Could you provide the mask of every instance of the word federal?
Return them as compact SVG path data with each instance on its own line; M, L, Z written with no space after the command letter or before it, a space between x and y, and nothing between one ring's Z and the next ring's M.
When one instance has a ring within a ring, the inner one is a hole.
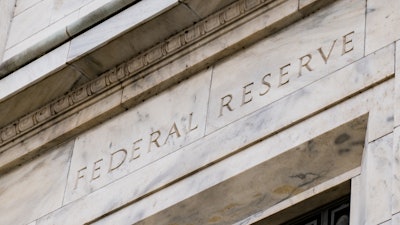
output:
M175 141L183 141L189 134L198 129L198 125L193 122L193 113L190 114L178 122L172 122L168 129L159 129L149 132L148 134L136 139L132 139L131 145L111 152L106 157L102 157L92 163L80 168L75 174L76 178L75 179L74 190L78 188L79 184L85 181L89 184L105 175L114 171L123 166L129 167L141 158L153 153L154 154L158 154L161 152L155 151L167 145L174 146Z

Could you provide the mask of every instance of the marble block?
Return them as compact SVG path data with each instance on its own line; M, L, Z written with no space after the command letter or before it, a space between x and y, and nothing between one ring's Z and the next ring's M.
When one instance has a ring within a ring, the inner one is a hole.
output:
M157 190L159 186L165 187L169 180L183 175L187 171L198 167L199 162L207 166L211 159L223 153L222 151L229 151L236 148L230 143L236 139L239 146L243 146L246 137L235 136L224 140L224 144L220 145L221 141L220 136L227 137L227 133L219 133L214 137L215 141L207 144L211 139L206 139L188 146L161 159L156 163L151 164L90 194L71 203L39 220L37 225L58 224L64 220L70 224L82 224L100 216L120 205L125 205L129 202L143 190ZM199 188L212 186L224 179L237 174L244 170L273 157L308 140L314 136L322 134L328 130L333 129L339 125L357 117L364 115L367 111L364 103L376 93L368 91L360 95L327 110L294 126L292 129L288 129L245 151L241 152L227 162L217 167L222 172L217 176L212 175L216 174L215 167L207 169L207 176L200 180L195 176L189 179L195 183L183 181L183 190L173 198L167 198L168 202L159 201L159 197L154 197L151 201L145 198L141 204L146 212L152 212L182 197L183 191L196 193ZM244 129L242 125L238 124L227 128L225 132L232 130L232 134L236 134L236 130L251 133L256 131ZM131 209L121 211L122 218L125 216L137 218L137 214L128 213ZM96 202L92 208L88 209L86 205ZM169 190L176 194L175 185ZM316 122L324 125L315 127ZM281 146L274 149L267 146ZM162 168L176 168L166 171ZM77 215L73 219L68 215ZM110 195L110 193L118 193L118 195ZM149 208L154 202L154 207ZM260 119L265 116L259 115ZM299 132L301 130L308 132ZM221 146L216 148L214 146Z
M88 3L79 8L79 17L81 18L93 12L103 6L109 3L110 2L112 2L112 0L91 0L86 2Z
M68 57L68 61L74 61L86 53L94 49L105 42L109 41L127 30L140 24L147 19L163 12L168 8L177 4L177 0L164 0L166 1L149 0L149 2L141 1L134 5L126 9L115 16L104 21L97 26L83 33L72 40L70 51ZM103 32L105 28L108 32Z
M395 62L396 67L395 70L395 100L396 102L400 102L400 41L397 41L396 43ZM397 104L395 104L394 107L395 112L394 113L394 126L396 127L400 125L400 106Z
M126 109L121 106L121 102L122 90L117 91L112 89L97 97L101 98L102 101L86 102L86 107L78 109L80 111L74 111L70 114L66 116L61 120L54 120L50 122L51 126L46 129L41 130L34 135L21 142L14 143L10 146L3 146L0 150L2 153L2 157L0 157L0 164L2 169L6 169L24 161L24 156L28 154L29 155L36 154L45 148L50 149L57 145L62 143L66 140L75 137L75 135L83 130L88 130L88 127L92 127L100 123L114 115L121 113L126 110ZM44 108L43 112L49 112L48 108ZM62 104L69 101L60 101L61 108Z
M375 141L368 144L364 152L362 168L362 180L361 197L365 199L362 208L364 211L364 215L361 219L362 224L379 224L391 219L392 212L392 169L393 147L393 132Z
M370 110L369 102L380 96L393 85L393 58L394 46L388 46L380 51L341 69L265 107L198 140L204 134L196 135L190 138L188 142L182 141L182 136L177 138L177 130L181 131L180 123L186 121L186 125L193 128L199 125L204 133L205 113L208 97L208 92L211 73L212 68L196 77L192 78L173 89L149 100L144 103L80 136L75 147L66 195L66 202L70 202L65 209L56 212L43 219L39 224L52 224L64 220L66 215L82 210L81 205L90 202L98 202L96 207L76 218L78 224L132 201L164 186L169 183L237 151L248 145L263 139L296 124L303 119L334 106L350 96L353 103L346 106L338 107L336 113L331 113L329 119L335 119L335 115L342 114L344 109L352 110L347 115L364 115ZM161 132L161 127L177 139L176 146L185 146L176 151L177 147L164 146L164 151L152 151L153 147L158 148L155 142L148 141L158 137L158 131L166 137L165 131ZM145 109L158 101L166 103L155 104L154 112L148 114L156 121L160 120L160 127L146 119ZM135 133L143 134L151 148L150 154L148 154L148 145L144 147L145 152L141 152L143 138L136 139ZM148 157L149 161L137 165L128 163L131 158L133 162ZM187 93L199 93L198 97L182 95L180 89L185 89ZM180 110L171 109L167 104L178 105ZM120 193L120 196L105 197L108 193ZM189 126L190 112L193 112L193 123ZM130 148L130 157L125 152L125 148ZM137 153L144 154L142 158L137 158ZM293 110L287 112L288 104ZM114 169L112 173L108 173L109 168ZM164 118L174 118L172 122ZM361 91L366 94L357 94ZM186 111L191 109L195 111Z
M52 5L54 0L44 0L39 2L32 7L24 11L13 18L12 22L10 27L8 40L7 42L6 49L11 47L43 29L50 24L51 13L42 13L45 12L51 12Z
M61 146L48 153L37 158L32 161L0 177L0 224L25 225L42 216L58 208L62 205L70 159L74 142L72 141Z
M0 27L2 28L2 32L0 32L0 64L3 60L4 52L5 49L8 36L8 32L13 16L13 12L16 0L0 0L0 7L2 11L0 15Z
M207 133L212 132L242 117L308 85L362 57L364 44L364 21L365 3L361 1L339 1L292 26L225 59L214 67L210 103L207 121Z
M232 224L239 219L253 214L261 209L267 209L285 200L295 196L334 177L340 180L339 175L351 170L360 165L362 151L366 128L366 120L365 116L333 129L302 144L297 142L310 138L310 134L297 135L298 139L292 138L299 128L304 128L313 125L309 120L300 126L294 127L279 134L256 144L200 172L138 202L133 204L126 208L99 221L94 225L104 225L112 223L121 224L189 224ZM173 205L147 218L145 217L169 205ZM288 141L282 144L282 139L286 137ZM295 145L294 149L286 149L291 145ZM200 209L198 205L207 205ZM324 188L320 186L314 191L319 192L318 188ZM323 116L329 116L328 112ZM141 217L146 218L140 221ZM189 197L195 193L197 195Z
M389 0L385 1L379 0L367 0L366 31L366 37L365 54L367 55L399 39L400 37L399 32L395 32L400 25L400 14L398 13L400 10L400 1L396 0Z
M29 8L33 6L43 0L16 0L16 2L14 12L14 16L19 14Z
M392 221L393 225L395 225L400 224L400 213L396 213L398 214L394 214L392 217Z
M350 225L357 225L361 224L361 212L363 205L363 200L360 193L361 183L361 176L359 175L351 179L351 198L350 203L351 201L350 210Z
M299 8L302 8L308 5L317 1L318 0L299 0Z
M78 12L80 8L87 4L87 3L91 1L92 0L53 0L53 2L51 14L50 23L53 23L65 17L74 12ZM74 17L77 19L78 17L79 16Z
M50 74L53 72L62 68L66 61L67 56L69 49L69 41L49 53L37 59L31 63L26 65L22 68L10 74L4 78L0 80L0 102L4 101L4 100L28 87L33 83L36 83L46 78L46 75Z
M302 144L295 141L291 142L286 140L299 140L298 137L302 135L310 135L316 131L320 131L335 124L361 116L369 112L368 101L378 96L390 86L393 79L382 83L373 89L365 89L385 77L381 72L371 70L367 73L359 73L356 68L362 68L365 62L379 62L378 58L385 60L378 53L377 58L371 57L356 63L340 70L309 87L279 101L272 103L269 107L241 119L176 151L161 158L129 174L66 205L62 208L40 219L37 224L58 224L65 220L69 224L81 224L90 221L131 202L165 187L186 175L212 164L250 145L258 140L270 137L278 130L283 131L293 126L302 126L305 118L312 118L308 128L301 128L295 129L291 136L283 132L276 141L276 146L281 146L282 148L265 149L270 153L266 157L272 156L279 151L286 151L283 145ZM315 105L303 108L317 93L321 93L322 88L330 94L328 98L320 98L325 101L314 101ZM282 117L282 110L287 108L289 104L295 109L304 109L302 110L294 110L295 114L291 117ZM351 93L358 93L359 89L365 91L341 103L339 100L344 99ZM253 157L251 161L262 160L262 157ZM94 206L89 209L84 207L95 202ZM81 173L88 178L92 173ZM68 215L80 215L70 219ZM340 89L331 83L340 84ZM102 165L103 161L97 163L97 166ZM308 117L309 113L313 113L313 117ZM118 193L118 195L110 195L110 193ZM323 125L316 128L315 124ZM303 123L293 123L299 120ZM330 108L323 107L331 104ZM95 177L99 174L96 169Z
M208 91L210 80L211 70L202 72L192 79L183 82L178 86L144 102L136 107L77 137L74 150L65 198L66 203L70 202L147 165L153 163L182 147L196 140L204 135L206 107L208 99ZM173 168L164 168L168 170Z
M392 167L393 178L392 182L392 214L399 213L400 211L400 127L399 127L394 130L394 142L393 146Z
M186 5L198 15L202 18L206 17L211 13L209 12L214 12L220 9L225 7L234 2L236 1L234 0L224 0L210 1L206 3L205 5L203 0L182 0L181 2L185 4Z
M68 50L68 44L65 44L52 52L40 58L11 74L0 81L0 101L2 105L0 108L0 126L4 127L24 116L33 112L46 104L69 91L75 84L83 79L85 79L81 73L70 66L64 64L65 62L65 54ZM29 101L24 100L29 99Z
M197 21L198 17L189 9L184 4L180 4L165 12L163 12L160 16L142 24L138 21L132 28L126 27L127 31L125 31L117 38L112 38L113 40L108 41L106 45L101 44L97 46L95 51L91 52L87 55L71 63L89 77L95 77L99 74L118 64L122 61L130 60L133 57L137 57L138 54L150 48L154 47L154 43L159 43L165 41L166 38L192 25L193 21ZM95 28L101 34L99 38L104 36L103 30L118 30L114 27L118 24L114 22L104 23ZM72 40L71 52L75 51L76 44L75 40ZM87 43L87 39L80 39ZM135 4L141 5L143 3L139 2ZM107 26L113 26L113 28L107 28ZM162 5L158 1L156 4ZM134 4L132 8L137 7ZM129 15L133 14L131 11ZM87 46L83 43L85 48Z
M370 109L369 112L370 117L369 118L369 127L367 137L367 141L371 142L394 131L394 109L395 105L394 98L394 92L395 92L394 88L395 80L391 78L390 82L390 86L383 92L379 93L379 95L369 101L368 104ZM373 88L379 88L378 86ZM381 100L384 99L384 101Z
M391 224L395 225L395 222L394 224L392 220L388 220L384 222L379 224L380 225L393 225Z
M43 45L52 46L53 48L55 44L64 43L64 45L69 38L70 40L70 34L65 30L66 26L76 20L78 16L78 12L69 15L59 20L58 21L47 26L38 32L30 36L22 41L11 47L6 50L4 54L4 60L9 60L13 57L20 55L24 55L27 49L40 49L36 50L36 54L42 55L44 50L43 49ZM46 51L54 49L46 49ZM29 54L35 54L34 52Z

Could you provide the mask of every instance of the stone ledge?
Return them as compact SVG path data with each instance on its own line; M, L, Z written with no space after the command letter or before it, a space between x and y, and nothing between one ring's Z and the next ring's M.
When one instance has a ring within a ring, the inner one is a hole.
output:
M4 78L0 82L0 127L10 123L19 118L30 113L34 110L47 104L51 101L63 95L69 91L93 78L84 73L81 69L68 60L72 40L76 40L77 36L48 53L40 57L40 55L35 55L38 59L26 65ZM139 18L135 21L130 21L119 28L129 29L141 27L143 30L148 26L140 21L152 18L163 18L166 11L175 5L175 0L167 1L173 5L171 6L160 5L159 8L154 7L145 14L146 18ZM135 10L140 10L139 3L130 7L128 13L135 14ZM108 30L108 26L102 23L96 26ZM88 53L83 53L79 56L83 58L90 57ZM97 48L107 43L97 41ZM120 17L127 14L125 9L125 14L121 11ZM48 48L50 46L47 42L44 47ZM25 101L28 97L32 100L28 102ZM167 38L170 34L167 35L159 38ZM25 104L18 104L21 102L25 102ZM118 37L108 37L113 39ZM101 41L111 41L105 39ZM35 99L30 97L35 95Z
M34 109L45 106L50 101L55 99L84 83L96 78L101 74L107 71L121 63L128 60L158 43L163 41L172 35L193 24L200 18L194 15L200 11L203 13L211 13L227 4L232 2L232 0L220 0L204 8L199 4L199 0L191 0L185 2L186 6L182 3L171 2L174 3L166 8L155 9L142 21L133 20L134 24L124 24L126 31L121 31L121 27L118 27L118 32L125 33L121 36L111 38L112 40L90 36L84 32L83 36L89 36L96 39L97 46L91 46L90 52L83 52L78 49L75 49L74 57L71 56L73 49L79 47L79 41L86 41L78 36L56 49L16 71L0 81L1 85L0 96L0 127L4 127L7 124L15 123L15 120L25 115L32 113ZM112 28L116 25L107 20L92 29L101 32ZM135 8L137 11L137 3L126 11L120 13L118 18L123 19L123 16L134 14ZM29 104L17 104L17 102L22 102L28 96L37 96L34 100L29 102ZM184 19L177 17L183 12L192 17ZM66 54L55 54L63 48L66 47ZM57 83L67 84L63 86L59 86L53 85L54 79ZM51 68L47 67L49 59L51 63ZM133 40L136 47L131 49ZM163 29L156 29L156 27L163 27ZM43 90L47 90L44 96ZM25 75L30 73L30 77Z
M282 1L266 2L242 0L221 11L212 15L201 22L147 51L127 63L112 69L93 81L86 84L37 111L12 123L1 130L2 160L2 169L9 168L35 155L39 149L47 148L75 134L80 128L51 139L54 141L47 140L45 146L23 148L15 152L11 152L15 145L26 142L27 138L54 124L52 121L65 119L76 113L76 106L85 107L100 99L98 96L107 93L109 89L127 79L131 80L127 84L134 82L140 78L145 76L163 65L171 63L165 60L169 57L168 52L177 58L187 54L196 55L190 52L201 47L208 49L201 40L212 40L230 31L237 26L254 17L253 12L257 14L266 13L271 9L284 3L288 5L293 4L293 1ZM214 61L236 50L241 46L251 43L264 36L273 33L305 15L300 13L296 4L295 8L288 10L286 15L276 15L269 20L267 24L263 21L259 21L259 30L249 30L241 36L231 41L230 47L222 46L216 50L204 50L210 54L200 59L188 56L194 60L188 65L184 64L180 71L163 81L159 80L154 84L150 85L149 89L140 91L128 102L123 103L124 107L130 107L144 99L190 75L195 71L205 67ZM105 110L99 118L107 118L113 116L114 110L109 111ZM244 8L248 2L252 2L248 9ZM176 52L181 52L181 56L177 56ZM95 117L93 121L99 122ZM235 9L246 9L237 11ZM250 14L250 18L245 17ZM205 32L209 28L209 33ZM171 61L175 58L171 57Z
M55 32L47 38L30 47L16 55L12 56L0 64L0 79L8 75L12 72L20 68L41 55L45 54L74 36L75 36L82 32L82 31L104 19L121 9L129 5L135 4L139 0L122 0L109 3L104 6L80 19L73 23L68 25L64 28Z
M270 142L266 140L248 148L242 153L234 155L172 185L114 213L98 220L92 225L105 225L113 223L120 224L188 224L192 221L196 221L196 224L212 224L210 220L214 218L221 224L234 224L237 220L258 212L262 209L269 211L282 209L293 204L288 198L298 201L305 195L311 195L312 191L305 190L314 188L319 192L333 186L322 183L341 183L360 173L361 160L363 149L363 144L350 146L350 143L358 142L363 143L367 124L366 115L342 125L312 139L312 145L306 142L284 151L280 154L274 155ZM339 146L332 143L343 134L348 134L352 139L347 141L349 148L347 154L343 154ZM157 202L156 206L148 208L149 203ZM207 204L208 207L198 208L198 204ZM145 213L133 216L138 210ZM254 158L269 158L264 161ZM230 196L223 195L229 190ZM299 167L295 169L290 166L295 165ZM172 194L180 192L179 196ZM184 215L192 215L188 217Z

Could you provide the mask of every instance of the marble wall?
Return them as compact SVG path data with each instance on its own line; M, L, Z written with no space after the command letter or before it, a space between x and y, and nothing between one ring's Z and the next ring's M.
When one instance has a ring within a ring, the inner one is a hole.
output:
M98 9L111 2L110 0L27 0L16 0L14 5L12 17L5 48L3 61L4 61L24 52L27 49L47 39L49 40L55 37L60 38L65 36L72 35L71 30L68 34L66 27L83 18ZM97 17L101 17L100 13L98 13Z
M71 135L60 145L44 152L51 133L64 132L64 121L43 128L41 134L15 145L19 155L31 148L43 148L43 153L0 175L0 224L32 225L77 224L251 224L277 216L290 220L281 212L346 183L351 183L351 225L400 224L400 111L396 104L400 98L400 57L399 32L394 32L399 23L400 1L356 0L338 0L322 6L319 0L271 0L268 10L256 10L249 17L231 24L216 36L193 44L191 51L173 56L180 65L162 62L146 75L122 82L99 102L79 110L69 118L68 127L75 127L110 106L118 112L116 116L93 122L96 126ZM94 4L95 1L29 1L17 0L15 19L11 25L11 35L17 35L7 46L15 45L49 24L63 19L84 9L83 5ZM51 7L54 12L47 17L41 17L31 30L18 31L18 20L35 7ZM225 21L242 10L260 3L256 0L241 0L238 8L228 7L229 14L223 14ZM259 24L269 27L277 23L261 22L277 15L279 23L289 23L281 30L260 29ZM224 34L244 35L245 31L253 33L231 48ZM216 48L230 48L229 54L220 54L216 57L207 56ZM302 13L313 4L322 8L302 19ZM142 90L150 89L156 85L156 94L143 97L138 94ZM313 208L295 209L299 215ZM199 59L207 63L189 64ZM172 87L162 88L165 83L173 83ZM299 18L298 22L291 24L293 18Z
M10 172L1 176L0 181L0 210L1 214L0 221L1 224L27 224L37 219L62 206L69 166L71 158L74 141L71 141L58 147L53 151L49 152Z

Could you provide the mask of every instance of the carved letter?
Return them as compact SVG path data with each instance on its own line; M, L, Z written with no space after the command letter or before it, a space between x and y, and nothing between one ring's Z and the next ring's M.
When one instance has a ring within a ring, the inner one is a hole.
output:
M351 37L348 40L348 37L354 34L354 31L351 32L343 36L343 44L342 55L343 55L353 50L354 49L354 45L351 45L351 48L348 49L347 46L347 44L354 42L353 41Z
M291 63L287 64L284 66L280 68L280 72L279 83L278 87L282 86L288 83L289 82L289 78L285 79L287 80L285 81L284 82L282 78L287 75L288 75L288 71L284 72L284 69L290 66L292 64L289 64Z
M118 168L125 162L127 154L127 151L125 149L121 149L116 151L112 153L111 152L110 159L110 164L108 172L112 172L114 170ZM114 165L113 161L114 157L117 153L119 153L123 154L122 160Z
M165 141L164 144L166 144L170 136L174 135L172 134L177 134L175 135L179 138L181 136L175 122L174 122L171 128Z
M158 142L158 138L159 138L161 134L159 130L157 130L150 134L150 141L149 145L148 152L151 152L151 144L154 143L159 149L160 145ZM154 135L156 135L156 136L154 139Z
M96 171L99 171L101 167L97 165L99 164L98 163L102 162L103 160L104 159L101 159L97 160L95 163L94 161L92 175L91 181L92 181L99 178L100 177L100 173L99 173L96 175L95 176Z
M137 141L133 142L132 153L132 155L130 159L130 161L132 161L140 157L140 153L139 153L136 155L135 156L136 151L137 151L141 148L135 145L143 140L142 139L138 139L140 140L135 140Z
M267 77L271 77L271 76L270 72L269 74L266 74L262 79L262 84L266 86L266 90L263 92L259 93L260 96L262 96L268 93L271 87L271 84L267 81L266 80Z
M189 128L187 133L189 133L194 130L198 128L198 125L195 125L193 128L192 124L193 112L189 114L189 127L188 125Z
M247 87L254 85L254 82L252 82L248 84L243 87L242 103L241 105L247 104L248 103L252 101L252 96L249 97L251 98L246 99L246 96L251 94L251 90L247 90Z
M233 111L233 107L232 109L230 105L229 105L232 100L232 98L233 98L231 94L229 94L221 98L221 105L219 117L221 117L223 114L223 108L226 107L227 107L229 111ZM225 104L225 101L223 101L227 98L229 98L229 99Z
M300 62L299 75L298 74L299 78L302 74L302 67L304 67L311 72L312 70L312 69L309 65L310 62L312 58L311 54L307 54L299 58ZM307 57L308 59L304 64L303 59L305 58Z
M74 190L78 188L77 187L79 179L83 178L85 176L82 174L80 174L81 172L87 169L87 167L83 167L83 168L77 171L77 178L75 183Z
M327 62L330 56L336 42L336 40L334 40L329 51L328 55L326 56L322 49L322 47L318 48L318 50L326 65L327 63Z

